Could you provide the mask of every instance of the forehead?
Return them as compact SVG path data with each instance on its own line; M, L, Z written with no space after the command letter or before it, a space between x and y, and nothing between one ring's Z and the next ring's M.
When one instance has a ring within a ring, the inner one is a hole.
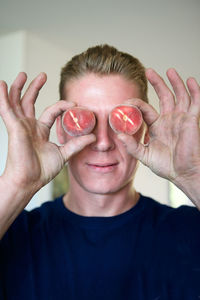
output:
M66 99L70 101L75 102L77 105L86 107L94 111L101 109L111 109L115 106L122 103L127 100L133 98L140 98L139 86L126 79L121 75L104 75L102 76L90 73L92 74L87 74L80 78L68 82L65 88Z

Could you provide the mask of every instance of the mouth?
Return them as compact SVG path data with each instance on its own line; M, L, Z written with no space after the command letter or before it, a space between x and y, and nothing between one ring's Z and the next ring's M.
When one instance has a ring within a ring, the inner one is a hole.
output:
M113 162L115 163L87 163L88 168L91 170L98 172L108 173L114 171L117 167L119 163L117 162Z

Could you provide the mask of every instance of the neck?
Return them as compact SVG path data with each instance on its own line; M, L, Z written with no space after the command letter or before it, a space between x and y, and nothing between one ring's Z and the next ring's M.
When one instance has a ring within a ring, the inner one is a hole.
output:
M73 212L83 216L114 216L122 213L132 208L137 203L139 199L139 195L132 186L132 181L120 190L114 193L104 194L97 194L89 192L85 190L81 187L79 185L74 188L70 187L69 192L65 195L63 200L66 207Z

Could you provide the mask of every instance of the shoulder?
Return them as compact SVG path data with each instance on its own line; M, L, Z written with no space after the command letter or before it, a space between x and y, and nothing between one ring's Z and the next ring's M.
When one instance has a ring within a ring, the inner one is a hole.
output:
M55 216L57 211L60 207L60 205L62 201L62 196L57 198L56 199L44 202L42 205L30 211L26 211L26 210L23 212L29 220L30 222L34 222L34 220L41 221L41 222L45 220L45 219L52 218Z
M197 234L199 235L200 227L200 211L196 207L184 205L180 206L176 208L158 202L151 198L142 196L146 204L146 213L148 217L153 225L158 231L163 232L171 232L174 234L192 235Z
M146 204L146 207L150 213L151 212L159 221L160 222L169 221L169 219L173 221L179 220L183 220L200 221L200 212L196 207L192 206L183 205L176 208L172 207L169 205L163 204L149 197L143 196L141 196L144 202L145 200Z
M31 235L41 234L42 231L46 229L52 225L56 222L58 222L59 216L57 212L59 206L61 201L62 201L62 197L61 197L54 200L45 202L41 206L34 209L30 211L24 210L23 210L10 227L6 233L2 241L5 240L20 239L22 240Z
M184 205L175 208L162 204L158 203L153 200L154 212L156 212L157 218L156 234L159 241L169 249L169 240L172 246L172 250L174 245L179 245L179 249L187 249L190 253L189 249L193 251L192 253L199 252L200 246L200 238L199 240L200 232L200 211L196 207Z
M195 261L200 263L199 257L200 245L200 211L195 207L188 206L184 205L174 208L164 204L162 204L150 198L145 197L145 201L148 203L146 207L146 215L148 219L148 233L151 232L151 239L149 242L152 246L157 257L163 259L170 258L171 261L174 261L174 265L178 262L187 262L190 260Z

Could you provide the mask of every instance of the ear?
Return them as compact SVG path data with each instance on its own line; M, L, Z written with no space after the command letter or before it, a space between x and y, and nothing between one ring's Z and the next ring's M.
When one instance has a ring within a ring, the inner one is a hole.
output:
M66 142L66 134L62 126L62 117L60 116L58 116L56 120L56 128L57 138L60 144L65 144Z

